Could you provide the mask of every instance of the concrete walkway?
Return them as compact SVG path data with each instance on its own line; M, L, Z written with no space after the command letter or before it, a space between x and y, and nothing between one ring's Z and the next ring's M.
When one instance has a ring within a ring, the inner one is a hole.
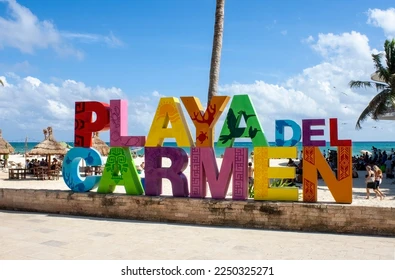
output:
M46 260L53 259L96 259L103 260L107 259L130 260L136 259L161 260L217 259L221 260L260 259L279 260L290 259L351 259L360 260L395 259L395 238L306 233L212 227L192 226L120 220L101 219L95 218L16 212L0 211L0 259L42 259Z

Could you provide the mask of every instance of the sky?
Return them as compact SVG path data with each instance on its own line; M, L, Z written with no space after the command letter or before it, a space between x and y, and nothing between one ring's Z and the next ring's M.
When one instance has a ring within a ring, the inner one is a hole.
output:
M0 126L7 141L43 141L43 129L52 125L55 138L60 141L74 141L74 105L76 101L93 100L109 103L111 99L128 99L128 126L130 135L147 135L160 97L196 96L206 105L214 26L215 0L147 0L143 1L103 0L49 0L31 1L0 0L0 77L6 85L0 88ZM290 119L300 124L303 119L326 119L325 135L317 138L329 140L329 118L338 118L339 138L357 141L395 141L395 122L366 120L361 130L355 130L355 124L359 115L377 92L373 89L351 90L347 84L352 80L369 80L374 70L371 55L382 51L384 40L395 38L395 10L393 1L337 0L326 1L322 0L252 0L246 1L226 0L224 31L219 87L219 95L249 94L268 140L274 142L275 120ZM227 109L215 127L219 136ZM109 132L102 132L101 139L108 141ZM190 131L195 135L193 123L189 121Z

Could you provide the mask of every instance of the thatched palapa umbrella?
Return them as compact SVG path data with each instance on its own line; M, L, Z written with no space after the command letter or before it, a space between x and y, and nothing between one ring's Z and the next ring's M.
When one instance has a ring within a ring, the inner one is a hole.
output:
M67 149L71 149L74 147L65 142L60 142L61 145Z
M4 139L2 137L2 132L0 128L0 155L7 155L14 152L14 148ZM6 161L5 164L7 163Z
M104 141L99 138L99 132L95 132L93 133L92 142L92 148L93 148L99 151L99 153L103 156L108 156L110 149L110 148Z
M48 162L48 164L50 164L51 156L54 155L64 155L67 153L67 149L54 139L52 129L52 127L48 127L48 128L43 130L45 138L45 139L33 148L29 153L31 155L44 155L49 157Z

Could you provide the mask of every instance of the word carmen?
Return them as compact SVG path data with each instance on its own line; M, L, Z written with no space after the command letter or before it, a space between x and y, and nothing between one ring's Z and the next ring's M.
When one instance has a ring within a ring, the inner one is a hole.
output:
M325 119L310 119L302 121L302 127L292 120L279 120L275 121L276 131L276 147L270 147L255 111L254 107L248 95L234 95L216 146L226 148L220 169L217 165L214 147L214 131L215 125L231 98L227 96L214 96L205 111L197 97L180 97L195 127L197 139L193 138L186 121L179 99L172 97L165 97L160 99L148 136L129 136L127 130L128 115L127 110L127 100L111 100L110 104L93 101L76 102L75 111L75 148L68 151L63 164L63 178L68 187L75 192L86 192L98 187L97 193L112 193L117 186L124 186L127 194L136 195L158 196L162 194L162 179L167 179L171 182L173 196L180 197L205 198L209 187L212 199L225 199L232 178L232 200L244 200L248 198L248 148L233 148L233 142L239 138L250 138L254 148L255 180L254 200L291 201L299 201L299 192L297 187L270 187L270 179L295 178L295 167L270 167L270 158L297 158L297 150L295 145L299 143L303 133L303 202L317 202L317 172L321 174L337 203L352 203L352 185L351 140L338 140L338 132L337 119L329 119L330 137L330 146L338 146L338 166L337 178L318 148L326 145L325 140L313 140L312 136L324 136L324 129L312 129L316 126L325 126ZM79 172L79 165L82 158L88 166L98 166L104 164L98 151L92 148L92 133L110 130L110 152L102 176L89 176L82 178ZM130 152L129 147L145 147L145 182L144 189ZM162 147L166 138L174 138L178 147ZM286 127L292 128L292 139L285 140L284 131ZM162 157L171 159L171 167L162 167ZM190 164L190 187L183 172ZM191 151L189 162L188 156L182 147L189 147ZM243 118L246 126L240 128L240 123Z

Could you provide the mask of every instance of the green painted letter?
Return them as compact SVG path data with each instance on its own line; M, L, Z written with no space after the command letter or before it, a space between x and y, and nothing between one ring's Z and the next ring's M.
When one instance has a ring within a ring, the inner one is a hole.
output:
M217 144L218 147L232 147L235 139L238 138L250 138L252 141L254 147L268 147L269 145L262 128L259 120L256 115L254 107L248 95L234 95L233 98ZM239 127L242 116L244 119L247 127Z
M111 147L109 154L97 192L100 193L113 193L117 185L124 186L127 194L132 195L140 195L144 193L144 190L139 176L137 172L136 167L130 153L129 147Z

